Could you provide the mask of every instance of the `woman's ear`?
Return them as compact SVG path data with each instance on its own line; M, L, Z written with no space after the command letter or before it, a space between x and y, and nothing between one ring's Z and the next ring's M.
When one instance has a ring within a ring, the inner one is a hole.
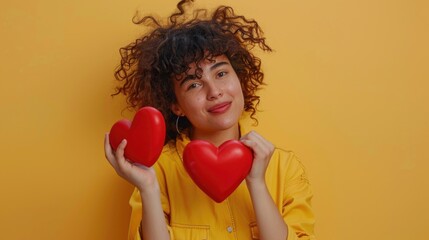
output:
M171 111L178 116L183 116L184 114L181 108L178 103L173 103L171 106Z

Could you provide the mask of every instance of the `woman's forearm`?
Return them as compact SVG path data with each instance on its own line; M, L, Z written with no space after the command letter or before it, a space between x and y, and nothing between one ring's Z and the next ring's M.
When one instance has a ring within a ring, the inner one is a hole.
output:
M258 226L261 240L286 240L288 236L288 229L268 190L266 185L264 181L253 182L247 181L247 185L251 196L256 217L256 221Z
M161 202L160 199L159 190L146 190L145 192L141 192L142 204L142 214L141 229L142 239L147 240L168 240L170 239L167 227L167 224L165 220Z

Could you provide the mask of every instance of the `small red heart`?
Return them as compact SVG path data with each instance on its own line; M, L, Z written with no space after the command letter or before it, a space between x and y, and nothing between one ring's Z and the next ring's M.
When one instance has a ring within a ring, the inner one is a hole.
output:
M142 107L135 115L132 122L128 120L124 119L117 122L112 126L109 136L110 144L115 151L123 139L127 139L127 145L124 151L125 157L131 161L137 163L142 164L148 167L152 166L157 160L162 150L164 144L166 128L163 116L158 110L152 107Z
M239 141L235 140L230 140L225 142L218 148L209 142L201 140L193 140L185 148L183 156L184 165L190 176L199 188L215 201L219 203L228 197L240 184L248 174L251 168L253 159L253 155L251 150Z

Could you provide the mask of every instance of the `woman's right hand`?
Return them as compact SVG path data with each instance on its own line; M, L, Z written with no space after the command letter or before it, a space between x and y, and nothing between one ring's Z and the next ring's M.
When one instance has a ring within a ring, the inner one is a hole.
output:
M106 158L119 176L123 178L138 188L141 193L143 193L147 191L152 192L154 190L158 191L159 189L155 171L152 167L149 168L145 166L135 163L130 162L124 155L124 150L126 146L127 142L125 139L120 143L116 151L113 150L110 144L109 139L109 133L105 134L104 146L105 154Z

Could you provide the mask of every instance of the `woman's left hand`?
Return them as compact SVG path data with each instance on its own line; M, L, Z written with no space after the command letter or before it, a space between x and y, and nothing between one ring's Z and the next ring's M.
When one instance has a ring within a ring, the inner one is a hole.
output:
M253 155L254 155L252 167L246 179L249 182L255 182L260 181L265 182L265 173L270 160L275 148L273 144L262 137L261 135L254 131L252 131L241 137L240 141L247 146L253 150Z

